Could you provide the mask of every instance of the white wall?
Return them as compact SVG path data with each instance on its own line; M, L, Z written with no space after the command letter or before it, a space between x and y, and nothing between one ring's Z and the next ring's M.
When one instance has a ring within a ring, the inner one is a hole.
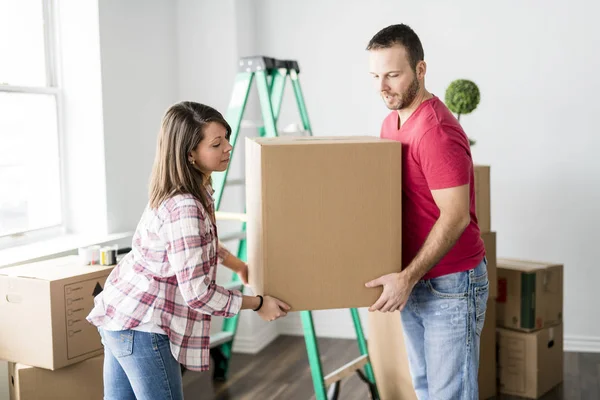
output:
M497 233L498 255L561 262L565 264L564 321L567 349L600 348L600 323L594 301L583 298L594 294L600 277L595 244L600 216L598 212L600 160L597 156L600 140L593 127L600 108L595 96L600 86L600 56L596 50L600 35L595 16L600 12L600 4L583 1L506 2L494 3L471 1L437 2L377 1L345 1L343 7L335 0L292 2L262 0L257 2L257 45L260 53L277 57L295 58L300 62L302 83L315 135L378 134L382 117L388 113L371 84L367 68L366 44L378 30L390 24L403 22L412 25L422 40L428 65L426 86L442 99L448 83L457 78L473 79L479 86L482 94L480 106L472 114L461 117L465 131L478 142L473 150L475 162L491 164L492 224ZM316 323L324 332L336 336L353 336L350 320L343 311L316 313ZM291 319L281 322L281 331L299 333L298 324ZM286 113L283 117L295 120L295 114Z
M134 230L147 200L147 190L161 118L165 111L177 99L177 38L175 5L169 0L146 1L142 0L101 0L99 4L102 75L102 90L104 114L104 137L107 192L108 232Z

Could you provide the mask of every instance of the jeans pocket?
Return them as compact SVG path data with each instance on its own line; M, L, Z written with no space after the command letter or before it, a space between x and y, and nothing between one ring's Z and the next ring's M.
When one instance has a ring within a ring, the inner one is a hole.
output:
M102 330L101 333L104 345L108 348L113 355L117 358L123 357L131 355L133 351L134 331L130 330L118 331L112 331Z
M489 295L489 282L486 282L483 286L475 287L475 303L476 325L476 332L480 336L484 325L487 307L487 303Z
M151 338L152 346L155 351L159 351L165 348L171 347L170 346L170 341L168 336L163 334L151 333Z
M425 281L428 289L435 296L442 298L458 298L467 297L468 292L469 280L468 272L458 272L430 279Z

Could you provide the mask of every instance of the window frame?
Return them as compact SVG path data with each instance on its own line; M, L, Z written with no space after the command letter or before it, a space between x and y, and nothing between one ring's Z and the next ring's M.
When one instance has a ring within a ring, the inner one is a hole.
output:
M53 226L16 232L0 236L0 250L31 243L66 234L68 225L66 220L68 215L67 194L65 188L66 177L65 158L64 101L64 96L60 79L60 65L58 23L58 15L56 7L56 0L38 0L42 3L45 58L46 86L20 86L0 83L0 92L28 94L40 94L51 95L55 97L58 143L59 173L61 208L61 223Z

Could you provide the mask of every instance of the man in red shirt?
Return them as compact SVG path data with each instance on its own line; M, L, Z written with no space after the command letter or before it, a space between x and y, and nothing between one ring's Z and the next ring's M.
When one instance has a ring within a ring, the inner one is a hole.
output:
M403 263L401 272L386 275L367 283L368 287L383 286L383 294L368 311L392 312L400 309L413 384L419 399L478 399L479 342L484 321L488 294L487 262L475 212L474 171L468 138L459 123L438 97L426 90L424 81L426 70L422 45L416 33L408 26L401 24L387 27L378 32L368 44L370 72L386 105L391 111L382 124L380 137L400 141L403 145L402 173L403 195L402 227L403 231Z

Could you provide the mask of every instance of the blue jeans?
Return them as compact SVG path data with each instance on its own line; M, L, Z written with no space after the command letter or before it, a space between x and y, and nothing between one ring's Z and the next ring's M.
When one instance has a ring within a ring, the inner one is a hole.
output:
M113 331L99 329L105 351L104 370L104 400L155 400L183 400L183 389L180 365L172 355L168 337L164 335L133 330Z
M487 272L487 260L485 259L474 269L427 280L421 280L414 288L401 315L410 369L414 387L419 400L469 400L478 399L478 378L480 335L484 324L489 288Z

